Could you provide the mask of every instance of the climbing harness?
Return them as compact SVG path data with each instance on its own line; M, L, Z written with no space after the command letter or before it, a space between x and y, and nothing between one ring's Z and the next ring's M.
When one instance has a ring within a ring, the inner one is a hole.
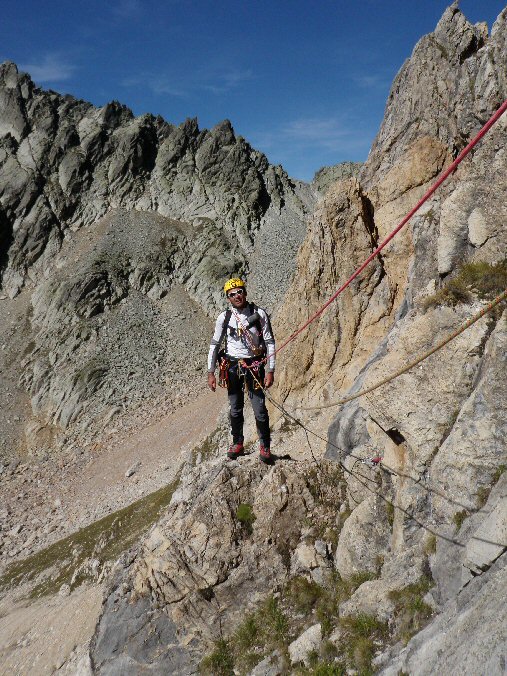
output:
M261 375L260 371L262 366L262 362L256 361L252 362L249 366L244 360L240 360L241 367L246 370L243 370L245 382L249 373L252 378L252 386L255 391L263 388L260 381Z
M251 377L250 372L258 376L252 382L252 387L255 391L259 389L258 384L263 364L262 356L266 355L266 346L263 337L258 308L254 303L248 303L248 308L250 315L247 319L247 326L243 323L238 313L233 309L228 309L225 314L219 344L225 339L224 348L220 350L217 356L219 371L218 383L220 387L227 388L229 383L229 368L237 363L237 375L243 382L243 389L248 389L247 378ZM238 339L244 339L254 356L253 360L231 358L227 353L227 336L235 330ZM259 345L255 345L249 330L250 326L255 326L259 334ZM236 330L229 326L232 315L236 321Z
M379 381L371 386L339 400L318 406L308 407L302 407L302 410L320 410L343 405L365 395L370 393L397 378L410 370L446 345L466 330L503 301L507 300L507 288L479 312L465 322L456 330L431 349L427 351L408 364L391 375Z

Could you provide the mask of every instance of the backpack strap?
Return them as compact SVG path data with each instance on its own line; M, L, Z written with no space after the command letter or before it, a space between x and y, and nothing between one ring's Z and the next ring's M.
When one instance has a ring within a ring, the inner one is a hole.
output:
M250 316L258 312L259 308L253 303L251 302L247 305L249 305L249 312ZM252 326L256 327L262 339L262 326L260 320L261 319L257 319Z
M228 309L225 314L224 319L221 336L220 335L219 346L225 338L224 350L227 354L227 333L232 313L231 309Z

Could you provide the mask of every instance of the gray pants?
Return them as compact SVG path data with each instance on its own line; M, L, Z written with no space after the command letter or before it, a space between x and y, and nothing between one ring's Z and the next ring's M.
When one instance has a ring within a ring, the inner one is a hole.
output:
M265 396L262 389L255 389L255 381L248 369L241 368L236 362L229 366L228 394L230 410L231 429L234 443L244 442L243 432L244 418L243 412L244 406L244 390L247 390L255 417L257 430L260 442L269 450L270 446L269 416L265 403ZM255 377L262 383L264 379L264 369L261 365Z

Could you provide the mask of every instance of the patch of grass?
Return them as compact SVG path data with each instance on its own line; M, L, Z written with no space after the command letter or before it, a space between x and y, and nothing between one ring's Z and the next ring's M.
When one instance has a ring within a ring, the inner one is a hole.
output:
M313 611L317 603L322 597L325 589L313 581L308 581L303 575L290 580L286 594L291 607L298 613L307 615Z
M459 531L463 523L470 513L465 509L455 513L453 517L453 521L456 527L456 530Z
M309 666L307 668L301 667L295 672L300 676L345 676L346 672L345 664L337 662L333 659L329 659L338 654L338 652L335 646L329 642L326 642L333 647L333 655L329 655L326 660L323 656L323 651L312 651L308 656L308 662Z
M492 489L499 480L502 475L507 469L507 465L501 464L495 471L493 475L491 480L491 484L487 486L480 486L477 490L477 508L480 509L485 505L488 499Z
M358 670L362 674L369 674L373 673L371 663L377 648L385 644L389 636L388 625L371 615L362 613L354 617L340 618L340 626L344 633L343 643L348 664L351 667Z
M492 489L492 486L480 486L477 490L477 508L480 509L485 505L488 499Z
M424 310L441 305L455 306L460 303L470 303L473 299L473 294L484 300L491 300L507 288L507 259L495 264L491 264L484 262L476 262L466 263L458 269L455 275L447 281L443 287L434 294L424 299L423 304Z
M200 456L201 462L206 460L210 458L214 455L216 451L215 432L214 432L209 435L197 446L193 449L192 453L192 457L193 465L195 465L198 457Z
M493 484L496 484L499 480L503 473L507 471L507 465L503 464L502 463L495 471L493 475L492 480Z
M316 665L312 671L312 676L344 676L348 672L343 664L328 663L324 662Z
M358 589L363 583L376 579L378 577L375 573L368 571L363 571L353 574L349 579L347 583L350 591L350 595Z
M214 651L202 660L199 670L201 674L208 676L233 676L234 672L234 661L229 642L223 639L221 639L216 642Z
M390 524L391 530L394 524L395 507L393 503L391 502L386 502L385 505L386 512L388 523Z
M428 557L436 552L437 539L435 535L434 534L430 534L426 540L425 544L424 545L424 552Z
M273 640L277 642L282 642L287 638L289 631L289 623L286 615L281 608L278 600L271 595L261 607L261 617L264 617L266 627L272 637Z
M461 303L470 303L472 299L472 295L463 282L457 278L453 278L446 283L445 286L433 294L425 298L422 305L424 310L442 305L455 306Z
M432 609L423 599L425 595L433 585L432 579L424 575L419 581L408 586L401 590L397 590L390 592L389 597L395 606L395 637L406 644L414 634L418 632L427 624L433 613Z
M253 531L253 524L256 518L251 505L247 503L241 503L238 507L236 512L236 516L237 520L241 523L245 531L249 535L251 535Z
M249 673L256 664L275 651L279 652L283 661L288 662L288 645L307 628L317 622L321 623L324 636L328 635L339 622L339 604L350 596L362 583L375 577L370 573L360 573L347 580L343 580L336 571L330 571L330 577L325 587L303 577L293 578L280 592L279 596L269 596L252 612L248 614L233 635L215 645L215 650L201 664L201 674L220 674L224 664L236 673L243 674ZM346 673L346 668L355 668L356 662L352 661L331 642L325 639L310 666L291 670L287 668L283 673L292 673L325 676L341 676ZM354 630L356 634L367 633L371 629L374 648L382 623L367 620L362 616L358 619L349 621L347 635Z
M491 300L507 288L507 259L492 265L485 262L477 262L467 263L460 268L459 275L460 278L466 286L471 288L482 299Z
M276 650L283 654L287 654L287 646L292 637L289 620L276 597L270 596L253 612L248 614L245 619L226 643L227 648L233 668L242 673L247 673L266 656ZM218 672L205 672L209 673L220 673Z
M260 638L261 625L259 623L259 619L256 613L250 614L238 628L233 637L235 648L241 653L246 653L254 647Z
M323 635L328 636L337 622L339 614L339 604L346 600L365 582L375 578L374 574L368 572L355 574L349 580L345 580L334 570L331 582L328 588L323 588L321 593L315 605L315 613L317 621L321 624Z
M168 505L179 482L178 477L176 480L155 492L144 497L128 506L101 519L23 560L14 563L7 567L0 580L0 590L26 582L37 582L30 595L33 599L57 592L63 584L71 584L74 573L80 569L88 558L97 558L102 565L115 560L138 540L159 518L162 512ZM73 589L89 578L90 573L84 572L72 584Z

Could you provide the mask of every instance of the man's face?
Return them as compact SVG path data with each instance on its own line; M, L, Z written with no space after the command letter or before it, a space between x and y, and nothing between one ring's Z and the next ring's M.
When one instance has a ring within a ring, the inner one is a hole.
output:
M227 297L231 305L236 309L242 309L246 304L246 290L243 288L231 289L227 294Z

